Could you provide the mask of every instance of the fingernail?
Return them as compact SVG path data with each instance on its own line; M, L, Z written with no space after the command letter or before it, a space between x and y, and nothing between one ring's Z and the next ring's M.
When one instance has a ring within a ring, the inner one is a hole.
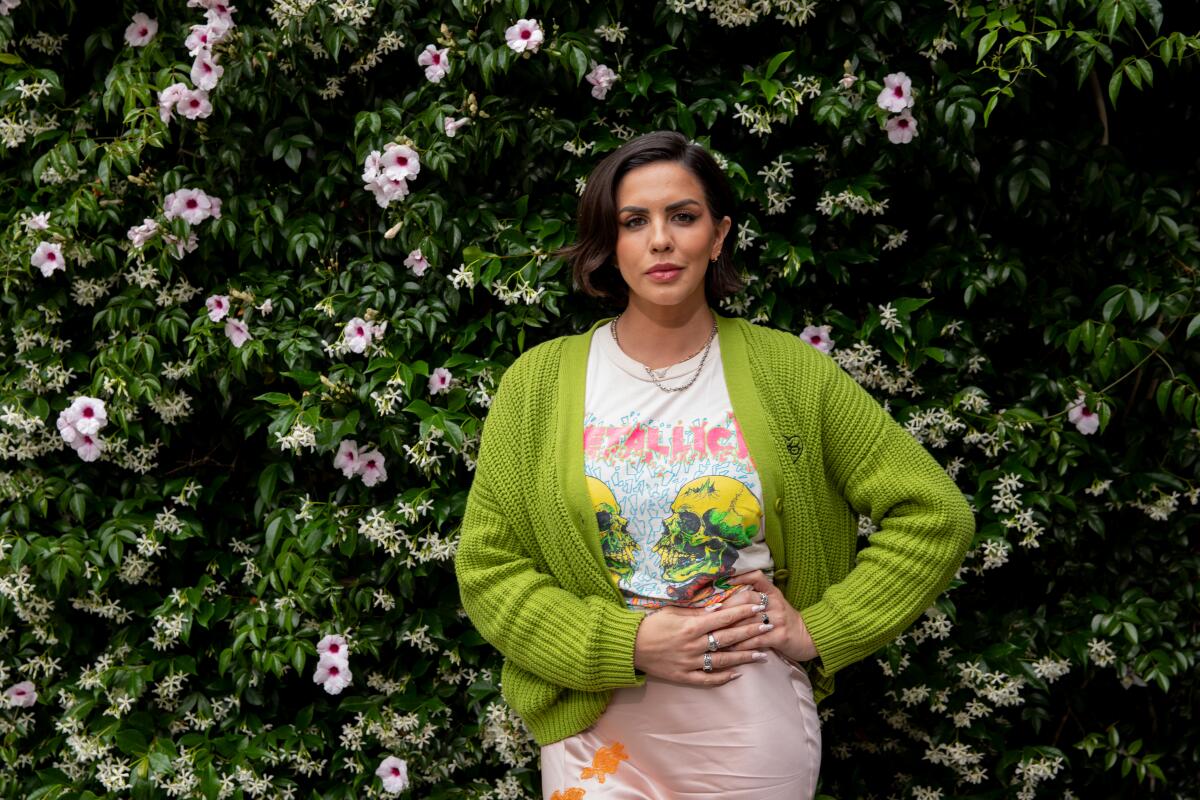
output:
M754 612L761 612L765 610L766 606L761 604L753 606L751 610Z
M719 609L722 607L722 603L717 603L706 607L706 611L711 612Z
M752 656L753 660L758 661L765 661L767 658L767 653L760 651L755 651Z
M740 677L742 673L733 673L731 679L730 678L731 681L736 679Z
M766 632L771 630L774 628L774 624L769 623L767 624L761 624L758 629L761 632Z

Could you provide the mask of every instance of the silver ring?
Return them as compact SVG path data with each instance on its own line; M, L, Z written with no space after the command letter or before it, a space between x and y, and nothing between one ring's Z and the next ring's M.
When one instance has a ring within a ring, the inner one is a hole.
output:
M768 595L764 592L760 592L760 605L762 605L765 611L768 604L768 599L769 601Z
M769 616L765 613L763 613L761 617L762 623L765 624L770 624Z
M702 668L705 673L711 673L713 670L712 661L712 657L710 653L704 653L703 666Z
M710 632L708 635L708 643L707 648L708 652L714 652L719 649L720 646L718 641L714 634Z

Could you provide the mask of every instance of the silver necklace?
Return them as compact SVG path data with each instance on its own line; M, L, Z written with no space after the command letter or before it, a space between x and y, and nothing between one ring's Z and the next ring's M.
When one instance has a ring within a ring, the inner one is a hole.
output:
M671 367L689 360L702 353L701 361L689 381L683 385L675 387L668 387L663 385L653 369L647 366L642 365L651 380L657 388L664 392L678 392L686 390L694 384L704 367L713 342L717 334L717 324L714 316L712 329L704 347L682 360L660 369L664 372ZM610 322L610 328L615 342L620 349L620 344L617 329L617 323L621 315L619 315Z

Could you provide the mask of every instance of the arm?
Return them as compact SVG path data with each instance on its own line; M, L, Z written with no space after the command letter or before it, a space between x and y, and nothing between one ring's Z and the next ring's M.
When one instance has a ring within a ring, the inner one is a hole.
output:
M829 587L820 600L800 611L827 675L867 656L890 641L932 603L957 571L974 531L974 515L959 490L934 458L886 413L867 392L830 359L821 399L824 462L835 487L858 514L867 515L878 529L857 557L857 564L843 580Z
M642 615L619 606L610 598L593 595L581 597L560 587L553 576L539 570L529 555L528 532L517 529L523 516L519 508L523 493L536 490L515 485L523 475L512 472L515 465L529 462L522 455L518 396L514 398L509 374L494 399L484 430L475 478L469 495L456 557L456 569L463 605L481 635L516 665L558 686L587 691L598 691L639 684L644 680L634 673L634 646Z

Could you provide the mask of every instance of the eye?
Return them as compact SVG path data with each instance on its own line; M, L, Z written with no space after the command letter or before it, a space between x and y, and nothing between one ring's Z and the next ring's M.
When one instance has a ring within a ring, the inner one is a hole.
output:
M697 215L691 212L680 212L673 216L675 220L687 224L694 222L697 218Z
M701 518L694 513L689 511L680 512L680 525L683 530L688 533L695 533L701 528Z
M601 531L605 531L610 528L612 521L610 512L606 511L600 511L596 513L598 526Z
M631 229L638 227L645 223L645 219L642 217L630 217L621 223L624 228Z

